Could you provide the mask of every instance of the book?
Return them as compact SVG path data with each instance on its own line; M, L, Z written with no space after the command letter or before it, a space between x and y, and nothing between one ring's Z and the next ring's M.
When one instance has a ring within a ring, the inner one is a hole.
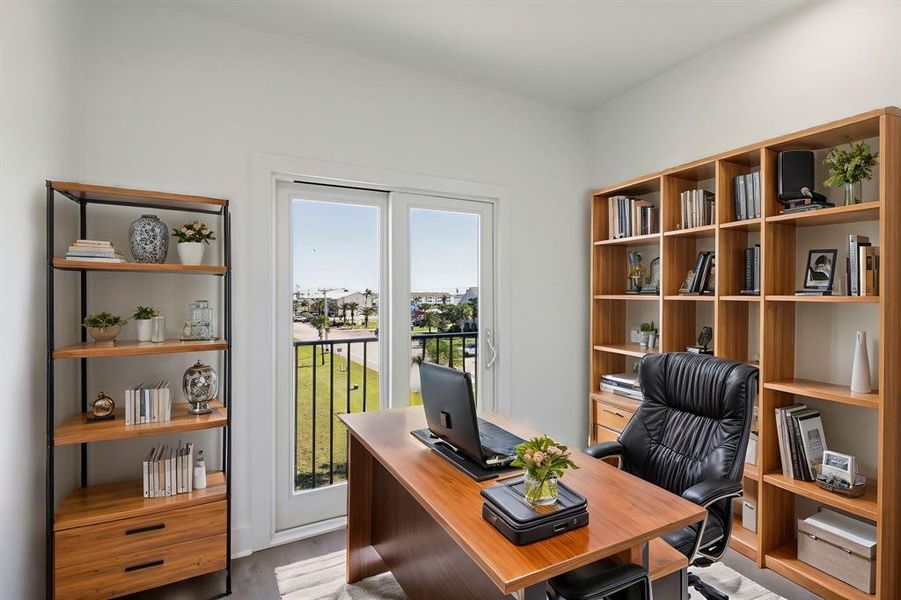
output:
M878 264L879 248L869 245L859 247L859 256L858 267L859 281L858 288L861 296L878 296Z
M747 215L745 213L744 188L744 175L740 175L733 178L733 191L736 219L737 220L743 220L747 219Z
M760 176L760 171L756 170L750 174L753 179L753 183L752 187L753 191L753 218L760 218L762 214L761 209L761 199Z
M796 410L801 410L807 407L803 404L797 404L787 407L780 407L775 409L777 435L777 439L780 451L781 468L784 476L793 479L793 475L791 459L791 454L789 444L788 429L785 417L786 412Z
M818 469L822 462L823 451L827 449L825 436L822 421L818 410L807 416L796 416L798 423L808 476L810 481L814 481L818 473Z
M851 258L850 263L850 275L848 283L848 295L855 296L860 295L859 258L859 249L861 245L869 245L870 240L868 236L852 234L848 236L848 256Z

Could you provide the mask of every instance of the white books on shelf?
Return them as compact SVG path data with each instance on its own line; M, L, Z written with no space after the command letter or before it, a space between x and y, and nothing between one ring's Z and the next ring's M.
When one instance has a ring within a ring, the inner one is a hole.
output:
M168 380L160 380L151 384L142 383L131 385L125 392L125 409L126 425L135 425L158 422L166 422L171 420L171 394Z
M194 447L193 443L179 441L176 446L166 445L151 448L144 457L142 465L143 497L148 498L168 497L179 494L191 492L193 488L193 465Z

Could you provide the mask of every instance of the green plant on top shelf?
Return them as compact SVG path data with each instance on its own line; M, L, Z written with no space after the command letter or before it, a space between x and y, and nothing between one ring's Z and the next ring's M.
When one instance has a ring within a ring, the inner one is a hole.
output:
M645 322L640 324L639 332L646 333L656 332L657 329L653 321L649 322Z
M138 305L136 308L132 318L136 320L146 320L151 319L154 317L159 316L160 312L159 310L153 307L143 306Z
M837 146L832 148L825 157L823 165L829 168L830 176L824 183L827 187L845 186L845 205L857 204L861 202L861 181L872 179L873 169L879 162L879 152L874 152L866 142L861 141L856 143L849 142L847 151Z
M85 327L99 329L104 329L112 327L124 325L129 320L122 317L103 311L105 312L94 313L89 315L84 319L83 324Z

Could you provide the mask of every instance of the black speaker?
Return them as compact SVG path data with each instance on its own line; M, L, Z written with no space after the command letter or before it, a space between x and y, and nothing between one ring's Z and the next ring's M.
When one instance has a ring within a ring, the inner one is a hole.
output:
M779 153L777 163L778 195L780 200L787 201L803 199L807 196L801 192L802 188L806 188L810 191L815 190L814 152L810 150L788 150Z

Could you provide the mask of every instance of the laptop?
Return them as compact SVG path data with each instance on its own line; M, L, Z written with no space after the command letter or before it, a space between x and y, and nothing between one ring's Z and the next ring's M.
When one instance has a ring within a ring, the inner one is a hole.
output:
M423 362L420 366L421 394L429 431L438 441L450 447L453 451L463 454L486 469L506 467L515 457L516 447L525 440L488 421L477 417L472 389L471 375L445 366Z

